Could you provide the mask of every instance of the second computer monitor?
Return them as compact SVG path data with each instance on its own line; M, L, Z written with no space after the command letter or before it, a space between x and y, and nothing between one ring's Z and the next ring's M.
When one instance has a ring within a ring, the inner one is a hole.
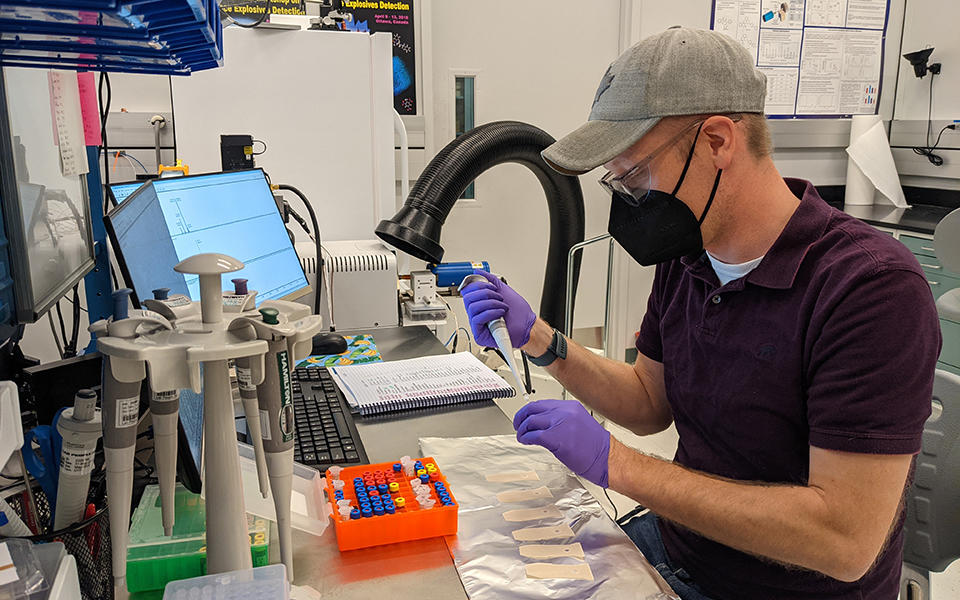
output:
M154 180L138 189L109 214L105 220L124 275L134 290L137 302L152 297L152 289L163 288L187 295L194 300L200 300L199 277L175 273L173 265L195 254L216 252L231 256L245 263L244 269L224 276L223 289L230 289L229 279L238 277L249 279L248 288L258 291L257 304L268 299L295 299L309 292L310 288L263 172L256 170L220 173Z

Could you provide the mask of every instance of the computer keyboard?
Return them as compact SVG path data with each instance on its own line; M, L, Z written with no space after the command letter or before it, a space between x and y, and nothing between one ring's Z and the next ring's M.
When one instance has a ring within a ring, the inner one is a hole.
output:
M348 406L326 368L322 367L295 368L292 383L296 430L294 457L296 461L323 471L331 465L365 464L369 462Z

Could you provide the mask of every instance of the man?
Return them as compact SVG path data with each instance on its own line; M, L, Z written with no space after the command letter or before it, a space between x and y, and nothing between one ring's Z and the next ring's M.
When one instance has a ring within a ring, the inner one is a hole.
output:
M825 204L808 181L783 179L773 164L763 111L766 83L745 49L720 33L674 28L640 42L612 64L600 84L588 123L543 151L544 160L559 171L578 175L603 164L609 171L601 183L612 192L610 233L640 264L657 264L653 288L636 343L640 355L633 367L597 356L566 339L539 318L517 293L492 276L465 289L464 298L477 341L493 346L484 324L504 316L514 344L543 366L583 403L639 435L656 433L675 422L680 442L673 463L641 454L613 439L577 401L544 400L525 405L514 420L519 442L543 445L580 476L633 498L652 511L623 525L626 532L684 599L896 599L902 554L903 494L931 404L933 374L941 341L932 295L917 261L899 242Z

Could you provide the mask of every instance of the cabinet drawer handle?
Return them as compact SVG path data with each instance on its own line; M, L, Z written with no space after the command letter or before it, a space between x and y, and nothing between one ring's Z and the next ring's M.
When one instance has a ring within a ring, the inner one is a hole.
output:
M930 251L932 252L936 250L933 247L921 246L921 249L925 251Z
M933 286L940 285L940 282L933 281L927 280L929 285Z
M920 265L924 268L938 270L942 268L942 266L923 263Z

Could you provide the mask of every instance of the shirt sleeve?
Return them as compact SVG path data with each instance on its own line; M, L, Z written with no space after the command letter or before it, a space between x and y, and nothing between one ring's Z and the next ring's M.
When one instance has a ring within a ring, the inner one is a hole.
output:
M650 359L659 362L663 361L662 337L660 328L662 295L664 272L664 266L661 264L656 267L653 285L648 299L646 312L642 320L639 332L635 344L638 351Z
M810 444L823 449L852 452L884 454L913 454L919 452L924 423L930 414L934 373L941 344L939 321L930 288L918 273L905 270L881 271L852 287L821 322L811 324L821 329L810 347L807 375L808 391L807 417L810 430Z

